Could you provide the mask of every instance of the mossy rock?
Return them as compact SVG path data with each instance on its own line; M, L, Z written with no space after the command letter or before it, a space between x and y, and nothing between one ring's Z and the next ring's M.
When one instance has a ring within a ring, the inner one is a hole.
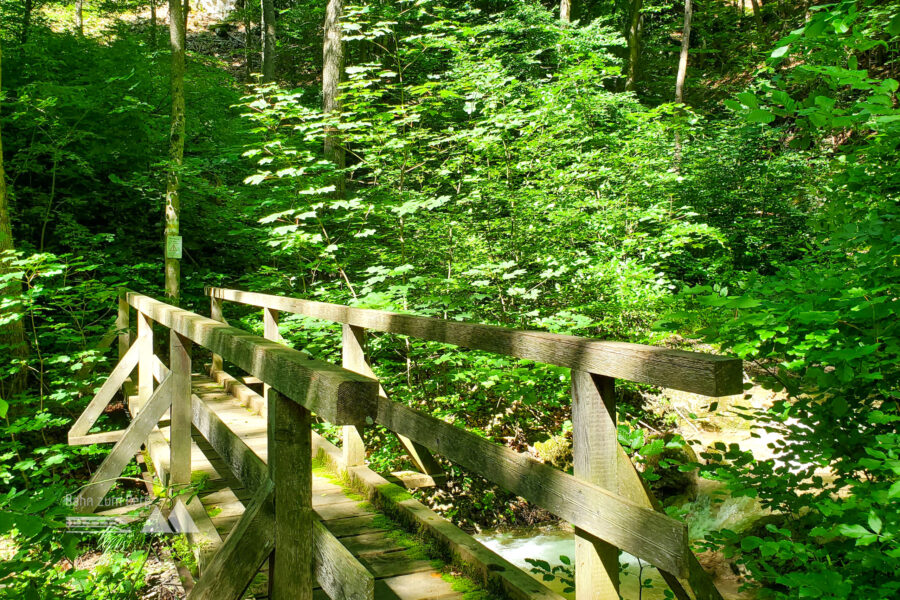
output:
M689 444L685 443L682 447L674 448L665 448L661 453L645 458L645 470L650 469L658 477L651 482L651 488L657 497L663 499L677 497L683 500L692 501L696 499L699 491L699 480L697 470L685 472L678 467L686 464L699 462L697 454Z
M571 440L565 435L555 435L544 441L534 443L534 450L539 459L564 471L568 471L572 469L573 465L573 453Z

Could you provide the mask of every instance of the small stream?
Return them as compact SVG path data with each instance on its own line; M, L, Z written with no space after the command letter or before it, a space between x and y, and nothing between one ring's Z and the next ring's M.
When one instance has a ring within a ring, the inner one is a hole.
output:
M574 532L565 526L550 526L541 528L528 528L487 531L473 535L477 540L498 554L529 573L533 567L525 559L541 559L553 565L561 565L560 555L574 560L575 551ZM708 532L716 529L727 528L737 532L744 530L765 514L754 500L747 498L732 499L728 498L720 502L713 502L718 486L712 482L704 481L697 500L684 505L691 540L701 539ZM620 562L628 567L621 573L620 594L624 600L663 600L668 587L656 569L641 561L626 553L621 553ZM727 600L746 600L753 596L738 591L741 582L730 576L725 580L716 579L716 585ZM574 594L563 594L563 584L558 580L543 583L549 588L569 598L574 598ZM640 580L651 585L641 590ZM532 574L536 579L541 580L541 574Z
M550 528L487 532L474 535L476 539L501 556L530 573L532 566L525 559L529 558L546 560L552 565L561 565L560 555L574 559L575 545L573 532L560 528ZM657 570L644 563L643 580L650 579L653 587L639 592L639 569L638 560L624 552L619 559L629 567L621 576L620 593L625 600L663 600L666 586ZM563 593L563 586L558 580L543 583L549 588L559 593ZM562 594L573 599L575 594ZM541 579L540 575L533 574L537 579Z

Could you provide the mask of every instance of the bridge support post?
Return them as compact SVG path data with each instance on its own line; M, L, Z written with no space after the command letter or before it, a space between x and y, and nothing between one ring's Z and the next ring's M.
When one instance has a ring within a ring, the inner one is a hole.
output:
M264 337L269 340L274 341L279 343L283 343L283 339L280 334L278 326L280 318L280 313L278 310L263 308ZM268 393L270 389L270 385L263 383L263 397L268 399Z
M192 414L191 391L191 355L192 342L174 331L170 331L169 357L172 382L171 388L170 433L170 485L182 488L190 484L191 474L191 428Z
M137 405L138 411L145 405L153 393L154 383L153 371L154 359L153 323L149 316L137 310L137 339L135 343L140 345L139 351L140 355L138 367L138 400Z
M343 324L342 329L342 366L347 369L361 374L370 375L371 371L365 358L366 340L367 334L364 328ZM359 431L354 425L343 426L342 445L344 463L348 468L354 466L365 465L366 451L363 439Z
M268 427L268 462L269 478L275 484L275 548L270 558L269 599L274 600L312 600L314 546L313 541L311 414L309 410L269 387L267 395Z
M118 340L118 358L121 360L130 347L130 333L129 329L130 323L130 309L125 290L120 290L118 297L118 310L117 314L116 325Z
M222 310L222 301L214 296L210 296L211 301L210 312L210 316L213 320L225 323L225 321ZM223 360L221 355L212 352L211 369L212 373L223 371Z
M615 379L573 369L571 372L574 476L616 493L618 485L617 478L618 448L614 389ZM619 564L617 548L576 528L575 577L576 600L609 600L619 598Z

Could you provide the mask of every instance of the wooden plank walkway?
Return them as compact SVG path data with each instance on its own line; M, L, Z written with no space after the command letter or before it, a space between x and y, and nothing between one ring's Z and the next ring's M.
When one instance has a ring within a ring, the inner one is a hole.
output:
M453 590L452 583L444 579L445 563L425 556L418 544L411 544L411 537L395 522L376 511L369 503L340 484L321 467L313 472L313 508L324 525L376 578L375 598L381 600L440 600L463 599L464 593ZM190 507L200 532L191 541L199 546L199 562L201 570L206 558L211 557L240 519L253 493L235 478L229 465L215 452L209 442L195 428L192 446L192 481L203 481L202 490L198 495L203 514L198 513L196 502ZM246 406L209 377L194 374L192 393L264 462L267 457L267 421L248 402ZM168 422L163 420L148 442L148 450L156 472L162 479L168 475ZM246 594L247 598L268 597L265 566ZM321 589L316 589L314 598L323 600L328 598Z

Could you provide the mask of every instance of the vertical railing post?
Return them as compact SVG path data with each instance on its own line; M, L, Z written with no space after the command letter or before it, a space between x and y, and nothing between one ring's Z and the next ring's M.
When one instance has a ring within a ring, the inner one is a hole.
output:
M210 297L211 302L210 311L211 319L217 321L225 323L225 320L222 311L222 300L212 295ZM223 360L221 356L215 353L212 354L211 370L211 374L215 379L215 373L223 371Z
M173 380L170 385L171 395L170 422L170 485L180 487L190 485L191 473L191 426L192 416L191 393L191 352L192 342L174 331L170 331L169 358L170 376Z
M137 409L141 409L151 397L154 388L153 369L154 352L153 331L153 321L145 314L137 310L137 339L135 343L140 344L140 355L138 369L138 392Z
M571 373L574 476L617 493L617 476L618 446L616 425L615 382L614 378L596 375L573 369ZM575 600L605 600L619 597L619 573L618 548L576 529Z
M266 308L263 309L264 337L269 340L277 342L282 342L278 326L279 322L280 314L278 310ZM263 397L267 398L270 385L263 383Z
M118 309L116 323L116 328L118 332L118 357L120 361L129 349L130 343L130 334L129 330L130 322L130 307L127 301L127 292L124 290L120 290L118 296Z
M309 410L269 387L267 394L268 440L267 456L269 476L275 487L275 550L270 558L270 600L311 600L313 585L313 543L311 414Z
M344 324L342 328L342 366L346 369L359 373L369 375L369 370L365 356L367 334L365 328ZM342 447L343 457L346 467L365 465L366 452L363 439L357 427L352 425L343 426Z
M130 307L127 300L127 290L121 289L118 294L118 303L116 325L118 341L118 360L121 361L130 347ZM123 385L121 389L123 397L128 400L127 386Z

